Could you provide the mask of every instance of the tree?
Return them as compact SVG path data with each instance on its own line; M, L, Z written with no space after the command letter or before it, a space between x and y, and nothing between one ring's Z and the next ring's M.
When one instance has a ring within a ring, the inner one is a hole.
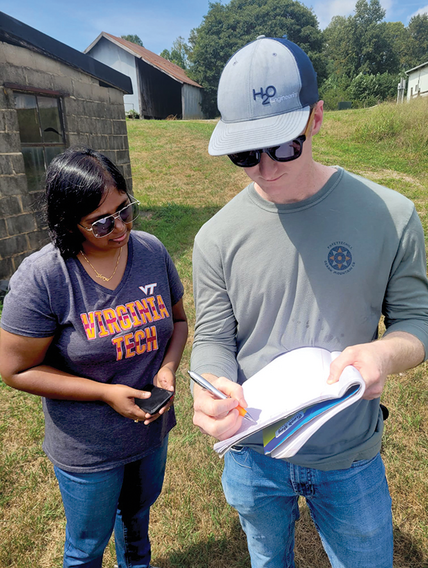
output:
M379 23L384 19L386 12L381 6L379 0L357 0L355 8L355 14L353 18L356 24L359 29L363 29L375 24L375 25Z
M387 22L385 33L392 48L398 59L399 65L399 69L403 71L410 68L413 63L413 58L410 52L409 46L411 41L409 30L402 22Z
M385 15L385 11L381 6L379 0L357 0L354 16L346 17L334 17L324 33L326 45L326 54L330 61L330 69L338 75L346 75L350 81L360 73L369 74L397 73L399 69L399 58L390 28L387 23L382 21Z
M419 14L411 18L408 27L410 38L409 50L411 57L410 67L414 67L428 61L428 14Z
M324 31L325 51L329 76L335 75L337 77L347 77L349 84L358 65L356 51L352 49L352 37L354 33L354 27L351 17L335 16Z
M160 54L160 56L177 65L186 70L189 68L189 63L188 59L190 51L189 45L187 44L182 36L179 36L173 43L171 51L164 49Z
M210 3L208 12L200 26L191 31L189 42L192 49L189 58L191 65L188 75L204 87L204 98L201 110L208 116L214 116L218 113L216 102L217 87L221 72L229 58L240 48L252 41L259 35L274 37L282 37L285 33L288 39L299 45L310 56L321 82L326 76L326 68L322 54L323 39L316 17L312 11L296 0L231 0L230 4L224 5L219 2Z
M121 38L136 44L144 48L142 40L140 39L138 35L122 35Z
M399 74L405 64L409 46L408 32L402 23L384 23L385 11L381 6L379 0L357 0L354 14L348 17L335 16L324 32L326 58L329 77L322 89L322 96L328 98L330 108L340 100L356 100L369 104L388 98L395 92L399 81Z

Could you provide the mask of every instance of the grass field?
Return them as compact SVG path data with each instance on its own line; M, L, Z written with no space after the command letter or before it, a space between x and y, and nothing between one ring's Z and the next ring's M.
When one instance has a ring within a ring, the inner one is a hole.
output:
M214 122L150 121L131 121L128 125L134 192L141 201L142 215L137 224L139 228L155 233L169 249L185 285L185 304L192 332L194 320L191 275L191 255L193 239L199 227L246 184L245 174L224 158L210 158L206 150ZM186 372L189 364L191 335L178 376L176 403L178 426L171 432L169 457L163 494L153 508L151 530L154 565L164 568L246 568L250 566L244 537L235 512L225 503L220 482L222 462L212 450L213 441L201 435L192 424L192 404ZM59 568L61 564L63 536L65 524L60 497L51 465L42 452L43 422L40 399L12 390L0 382L0 568ZM376 108L326 113L324 126L314 143L315 157L326 164L337 164L401 192L415 202L427 235L428 145L427 129L428 105L427 100L414 105L382 105ZM427 365L423 364L415 370L389 379L382 399L390 410L382 450L393 500L395 543L394 567L399 568L428 568L428 392ZM297 524L296 564L300 568L327 568L329 564L302 501L301 519ZM114 568L114 546L112 541L105 553L104 568Z

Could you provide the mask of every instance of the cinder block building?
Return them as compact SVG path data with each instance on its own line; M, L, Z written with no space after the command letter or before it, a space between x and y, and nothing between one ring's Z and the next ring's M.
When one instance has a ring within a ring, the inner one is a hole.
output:
M7 282L24 257L38 249L48 241L48 234L40 214L40 200L45 170L52 158L71 145L83 144L104 153L121 168L130 190L132 186L131 171L123 96L132 93L132 83L128 77L106 65L0 12L0 288L4 289Z

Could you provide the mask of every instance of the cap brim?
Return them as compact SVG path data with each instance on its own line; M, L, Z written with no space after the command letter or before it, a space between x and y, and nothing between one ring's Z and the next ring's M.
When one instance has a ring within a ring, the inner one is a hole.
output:
M275 146L296 138L304 131L310 114L310 106L291 112L249 121L226 123L220 120L213 131L209 144L208 150L209 154L215 156L231 154L245 151Z

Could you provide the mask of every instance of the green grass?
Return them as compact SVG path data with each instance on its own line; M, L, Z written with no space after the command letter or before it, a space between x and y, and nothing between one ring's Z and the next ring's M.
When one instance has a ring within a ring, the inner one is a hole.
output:
M156 234L170 251L185 286L185 306L189 317L191 334L177 378L176 409L179 423L170 435L170 447L164 491L152 511L151 533L154 564L163 568L246 568L250 566L245 540L236 514L225 502L221 486L222 462L212 450L213 440L203 436L192 424L192 403L187 376L194 319L191 274L191 258L193 239L200 226L247 183L244 172L233 166L227 158L210 158L207 153L207 144L215 122L151 121L128 121L134 192L142 204L137 227ZM59 493L51 465L42 452L43 422L40 399L14 391L0 383L0 568L60 568L65 523ZM327 164L337 164L399 191L414 201L427 234L428 164L426 134L428 105L426 100L413 105L383 105L374 108L326 113L323 128L314 141L315 158ZM393 501L396 568L423 568L428 566L428 397L427 365L423 364L415 370L389 379L382 399L391 411L386 425L382 451ZM296 563L299 568L325 568L329 565L303 502L296 529ZM111 541L105 555L104 568L112 568L114 564L114 545Z

